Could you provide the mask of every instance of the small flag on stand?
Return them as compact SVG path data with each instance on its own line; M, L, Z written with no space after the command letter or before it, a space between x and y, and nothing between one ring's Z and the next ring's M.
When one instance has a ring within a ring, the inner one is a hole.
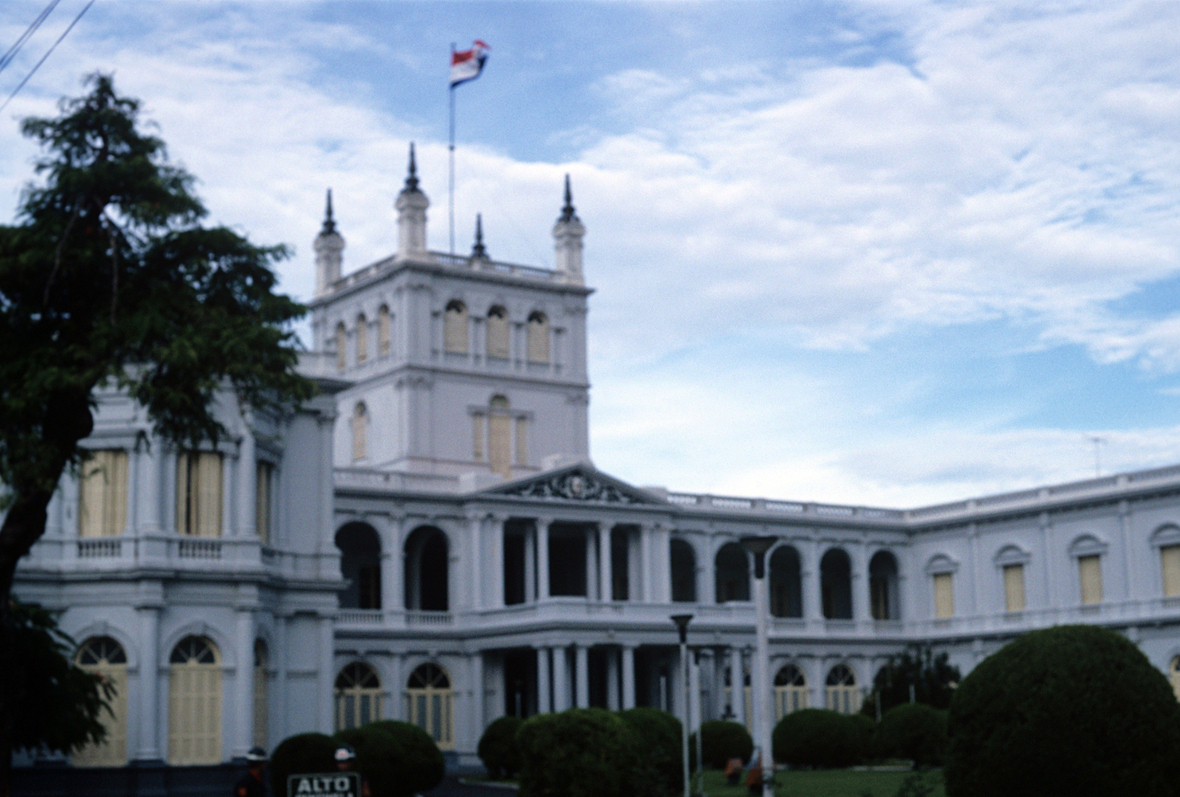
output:
M475 40L471 49L464 51L452 51L452 60L450 72L450 87L453 88L459 84L478 78L487 59L490 46L481 40Z

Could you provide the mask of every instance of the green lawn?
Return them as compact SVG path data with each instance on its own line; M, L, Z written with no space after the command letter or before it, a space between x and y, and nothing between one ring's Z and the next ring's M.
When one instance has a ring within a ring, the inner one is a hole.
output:
M776 797L891 797L897 794L902 784L912 773L900 771L804 770L779 771L776 777L777 785L775 791ZM746 786L728 786L722 773L718 771L705 771L705 791L709 797L750 797ZM923 781L932 788L927 797L945 797L945 790L941 771L922 773ZM915 797L923 792L919 791L910 792Z

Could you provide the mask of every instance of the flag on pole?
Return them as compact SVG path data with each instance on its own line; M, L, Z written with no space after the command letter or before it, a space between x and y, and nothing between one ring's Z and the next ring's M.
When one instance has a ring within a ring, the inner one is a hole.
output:
M490 46L481 40L475 40L471 49L464 51L453 51L450 73L450 87L453 88L460 84L474 79L479 76L486 61Z

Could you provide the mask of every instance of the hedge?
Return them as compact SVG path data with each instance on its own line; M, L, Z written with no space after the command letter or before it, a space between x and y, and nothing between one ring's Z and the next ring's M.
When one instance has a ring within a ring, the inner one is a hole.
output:
M947 747L947 712L922 703L897 705L884 713L873 737L873 755L879 758L900 758L913 760L915 768L942 765Z
M1118 794L1140 797L1169 797L1180 793L1180 708L1165 676L1125 636L1094 626L1063 626L1026 633L981 662L959 685L952 700L948 723L950 745L944 775L950 797L980 797L1002 794L1006 797L1083 797Z
M702 723L700 727L701 739L701 753L706 767L717 769L724 769L729 759L738 758L745 764L749 759L753 751L754 744L751 736L743 724L725 720L710 720ZM696 748L696 733L690 740L690 768L695 768Z
M524 721L519 717L507 715L497 719L487 726L478 743L477 752L485 768L492 777L510 777L520 770L521 754L515 735Z
M648 746L622 718L604 709L569 709L560 713L535 715L524 722L517 735L521 753L521 767L518 797L602 797L637 793L635 779L643 767Z
M643 742L644 748L642 759L644 771L637 774L637 781L634 793L648 795L667 795L682 794L683 790L682 723L672 713L651 707L639 707L621 711L619 716L636 734Z
M270 758L269 769L272 787L272 794L285 796L287 792L287 784L288 776L294 774L335 772L336 767L333 755L338 745L327 735L320 733L304 733L289 737L281 742L273 751Z
M772 734L772 748L775 761L793 766L827 768L847 767L858 763L864 759L866 752L866 729L862 721L872 722L861 715L846 715L826 709L804 709L786 715L777 724Z

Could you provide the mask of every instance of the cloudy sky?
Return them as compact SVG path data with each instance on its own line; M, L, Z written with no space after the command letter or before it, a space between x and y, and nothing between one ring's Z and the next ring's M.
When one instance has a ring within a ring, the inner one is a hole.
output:
M81 94L83 74L112 71L121 92L139 97L176 159L196 175L212 221L238 227L259 243L290 242L296 255L282 267L283 289L306 301L313 287L312 248L327 187L332 186L348 271L391 253L397 245L392 202L403 181L408 141L416 141L423 188L432 199L429 247L447 251L447 73L450 46L481 38L493 47L484 76L457 89L456 249L469 251L475 213L483 213L485 241L494 259L549 266L563 174L570 173L586 235L586 280L596 288L590 317L591 453L598 467L634 483L681 490L907 507L1180 462L1180 4L1173 2L927 2L923 0L651 3L153 2L98 0L0 115L0 221L11 221L35 151L19 134L20 117L53 114L57 98ZM0 77L2 103L87 2L62 0ZM14 43L50 0L6 0L0 7L0 48Z

